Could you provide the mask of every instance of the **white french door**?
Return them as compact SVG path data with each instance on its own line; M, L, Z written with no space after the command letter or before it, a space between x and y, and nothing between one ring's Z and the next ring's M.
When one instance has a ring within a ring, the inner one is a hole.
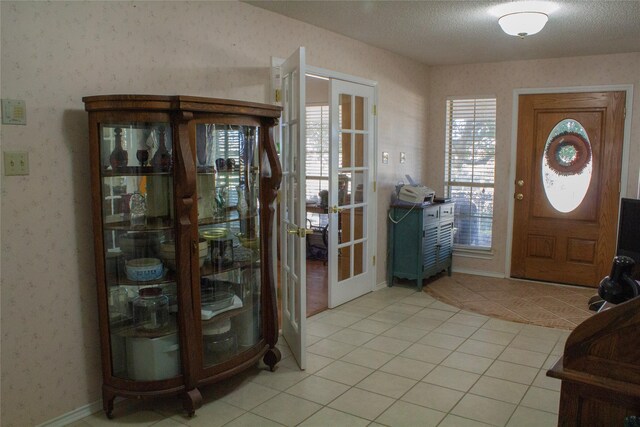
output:
M373 290L375 283L375 217L376 203L374 183L375 179L374 158L375 154L374 87L335 79L330 79L330 183L329 188L330 222L329 249L329 308L335 307Z
M306 368L306 259L305 228L306 220L305 187L305 49L301 47L281 65L283 109L281 123L282 138L281 155L283 174L281 193L281 212L280 223L281 249L282 333L301 369Z

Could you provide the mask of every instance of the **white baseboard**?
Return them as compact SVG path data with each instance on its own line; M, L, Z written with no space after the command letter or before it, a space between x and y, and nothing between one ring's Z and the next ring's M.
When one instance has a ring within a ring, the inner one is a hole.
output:
M385 281L382 282L376 285L373 291L378 291L387 287L387 282Z
M86 417L102 410L102 400L97 401L75 409L67 413L41 424L36 427L60 427L68 425L78 421Z

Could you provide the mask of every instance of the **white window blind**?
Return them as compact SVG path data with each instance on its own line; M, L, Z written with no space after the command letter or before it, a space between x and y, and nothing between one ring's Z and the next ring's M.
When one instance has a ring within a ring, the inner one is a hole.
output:
M480 99L447 99L446 112L445 192L455 203L455 213L454 226L457 230L454 241L456 246L484 249L490 249L492 242L492 231L494 196L496 113L496 98L482 98Z
M329 105L323 105L321 106L306 106L306 197L308 201L319 202L319 191L329 189Z
M240 151L241 150L240 143L241 134L247 131L243 126L223 125L211 125L215 129L214 134L215 142L214 157L217 159L232 159L235 163L234 169L240 168L239 162L241 158ZM227 206L236 206L238 201L236 188L240 183L240 178L238 173L230 172L219 172L217 179L217 187L227 187Z

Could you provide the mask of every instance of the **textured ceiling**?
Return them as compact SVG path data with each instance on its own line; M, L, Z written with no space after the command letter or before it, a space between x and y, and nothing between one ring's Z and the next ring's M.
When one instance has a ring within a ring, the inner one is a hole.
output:
M549 11L549 21L540 33L522 39L504 34L497 23L498 16L525 2L481 1L298 1L246 1L246 3L290 17L408 57L429 65L462 64L523 59L534 59L630 52L640 52L640 0L628 1L536 1L537 6Z

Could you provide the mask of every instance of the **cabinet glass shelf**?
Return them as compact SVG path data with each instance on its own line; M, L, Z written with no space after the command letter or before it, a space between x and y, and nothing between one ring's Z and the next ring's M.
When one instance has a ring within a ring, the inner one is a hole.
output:
M121 167L114 170L110 169L106 169L102 172L102 176L106 178L117 177L142 176L170 176L172 173L172 169L166 170L157 170L152 167Z

